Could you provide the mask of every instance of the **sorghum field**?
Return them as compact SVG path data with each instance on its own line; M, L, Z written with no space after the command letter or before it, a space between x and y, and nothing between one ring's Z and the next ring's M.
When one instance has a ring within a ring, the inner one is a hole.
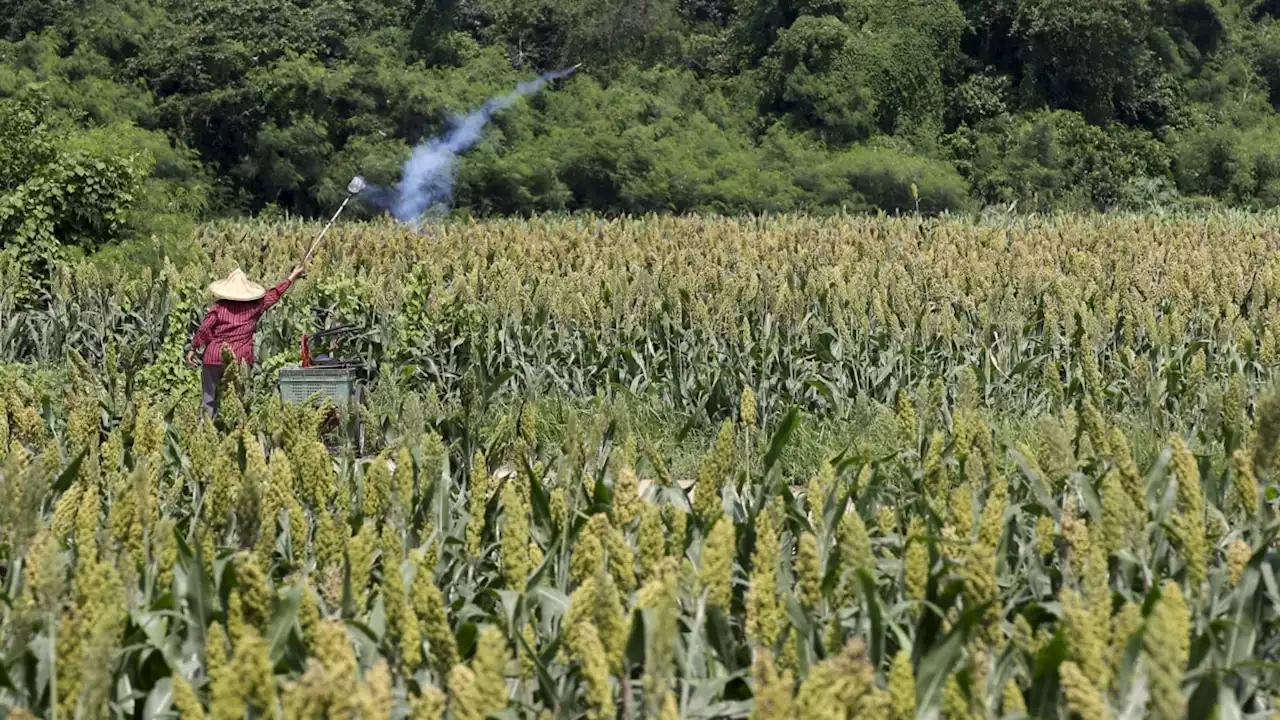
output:
M299 257L319 227L289 222L206 226L186 255L153 274L127 259L69 262L43 291L7 284L0 305L0 579L0 702L13 718L713 718L1273 718L1280 709L1280 556L1275 549L1280 393L1271 383L1280 358L1280 238L1274 216L1222 214L1191 218L891 219L577 219L441 224L419 235L389 224L339 226L302 282L264 319L257 371L230 379L217 424L198 421L198 374L181 362L209 280L238 265L268 284ZM300 333L346 323L366 330L346 351L369 368L366 451L359 454L322 412L273 399L276 370L297 359Z

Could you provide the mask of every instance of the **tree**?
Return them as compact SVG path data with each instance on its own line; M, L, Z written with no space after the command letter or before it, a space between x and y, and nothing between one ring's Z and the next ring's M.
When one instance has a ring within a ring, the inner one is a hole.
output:
M1145 42L1151 29L1151 10L1146 0L1023 0L1019 21L1019 33L1025 45L1023 53L1027 76L1039 93L1038 97L1057 107L1079 110L1090 122L1099 123L1114 118L1117 100L1134 93L1143 67L1151 62L1151 54Z
M68 134L46 124L48 104L38 96L30 99L0 101L0 251L30 279L29 287L42 288L54 263L71 248L91 250L123 236L129 216L142 180L151 171L147 158L94 152L79 148L66 150Z
M10 0L4 12L0 14L0 39L7 39L11 41L17 41L32 33L38 33L65 19L77 4L75 0Z
M596 75L606 75L630 61L643 60L651 63L672 57L678 44L680 18L677 0L486 0L479 4L490 20L489 34L509 47L517 65L545 70L581 63L589 66Z
M766 105L775 112L789 114L804 127L809 127L826 139L839 143L855 142L867 139L876 129L876 101L868 86L863 64L859 62L852 31L844 22L833 16L820 17L804 16L780 33L763 66L765 74Z

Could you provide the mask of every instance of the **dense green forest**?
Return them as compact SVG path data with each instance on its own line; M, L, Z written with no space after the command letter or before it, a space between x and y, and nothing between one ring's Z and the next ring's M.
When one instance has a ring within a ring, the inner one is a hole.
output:
M227 215L282 213L318 216L333 208L353 173L392 184L413 145L445 129L450 118L542 71L583 62L583 71L501 114L460 166L454 206L477 215L590 210L596 212L943 211L1002 206L1020 211L1142 209L1218 204L1266 208L1280 203L1280 2L1232 0L9 0L0 22L0 239L26 249L99 244L120 236L176 234L186 222Z

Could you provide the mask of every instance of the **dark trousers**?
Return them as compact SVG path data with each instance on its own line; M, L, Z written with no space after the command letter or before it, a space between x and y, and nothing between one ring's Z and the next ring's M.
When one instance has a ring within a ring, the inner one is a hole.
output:
M218 394L219 384L224 373L223 365L203 364L201 370L202 404L205 415L210 418L215 417L218 409Z

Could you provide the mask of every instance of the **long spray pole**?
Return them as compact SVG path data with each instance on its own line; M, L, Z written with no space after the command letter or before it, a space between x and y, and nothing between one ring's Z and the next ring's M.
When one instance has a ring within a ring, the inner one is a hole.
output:
M304 265L311 259L312 255L327 232L336 220L350 200L350 194L342 203L337 211L332 217L328 223L315 240L304 257L303 262Z
M302 264L305 265L310 259L327 232L332 226L343 211L351 199L365 188L365 184L362 178L356 176L348 185L348 195L312 244L303 259Z

